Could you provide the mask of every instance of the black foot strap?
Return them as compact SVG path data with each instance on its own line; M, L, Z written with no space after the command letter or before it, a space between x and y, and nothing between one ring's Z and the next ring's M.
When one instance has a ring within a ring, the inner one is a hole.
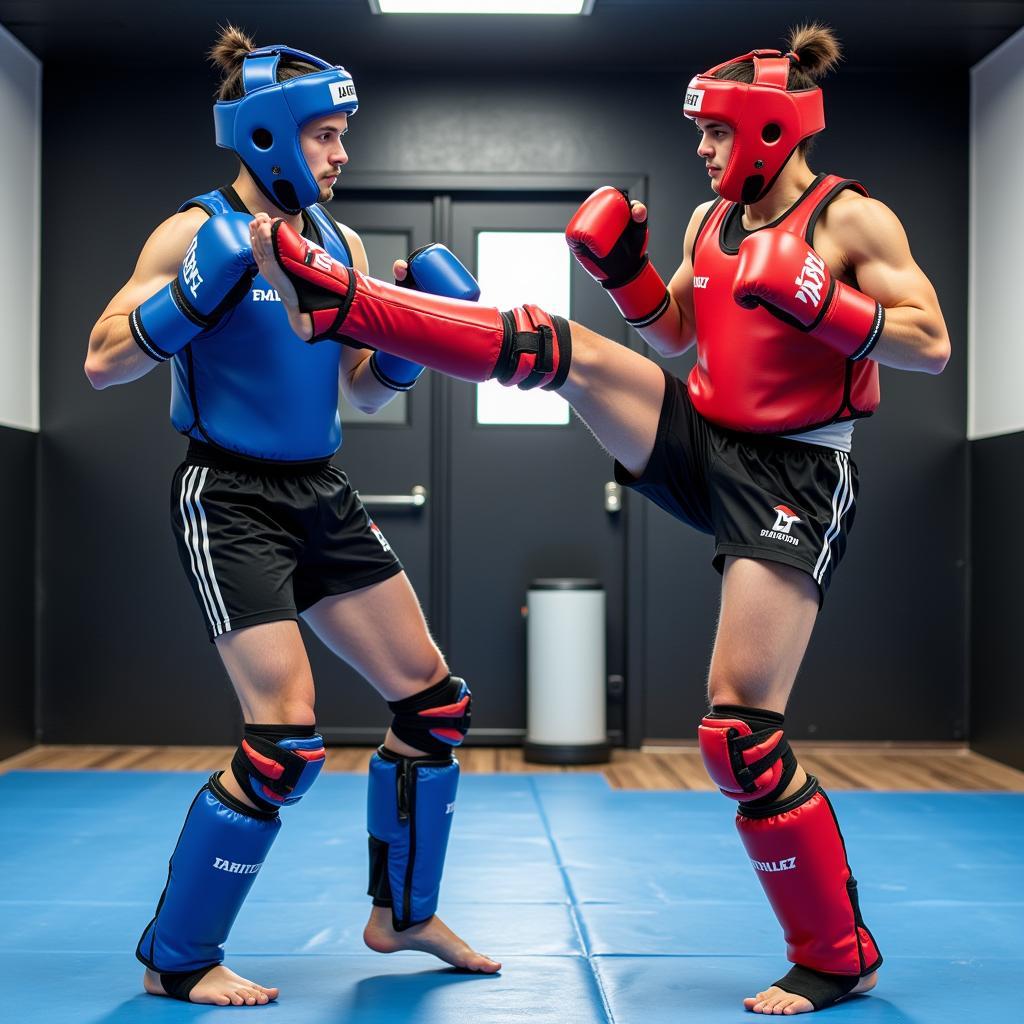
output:
M164 972L159 974L161 983L168 996L186 1002L190 1001L189 997L192 990L203 977L220 964L214 963L191 972Z
M811 1002L815 1010L820 1010L832 1005L850 993L860 980L860 976L843 975L821 972L799 965L794 965L786 976L774 983L778 987L791 994L802 996Z

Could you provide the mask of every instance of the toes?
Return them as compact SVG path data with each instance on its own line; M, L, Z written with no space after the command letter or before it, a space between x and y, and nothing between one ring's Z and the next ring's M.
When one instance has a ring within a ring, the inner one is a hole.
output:
M771 1012L766 1010L766 1004L770 998L770 992L766 991L760 991L753 997L744 998L744 1007L749 1011L758 1013Z
M484 955L477 954L467 960L467 966L472 970L487 973L496 973L501 967L500 963Z

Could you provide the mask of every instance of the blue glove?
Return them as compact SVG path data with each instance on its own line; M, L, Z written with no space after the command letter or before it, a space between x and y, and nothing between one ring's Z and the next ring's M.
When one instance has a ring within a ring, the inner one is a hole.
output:
M136 342L153 359L162 362L181 349L200 333L216 324L225 311L234 306L247 291L257 272L256 261L251 249L249 231L250 216L241 212L212 216L202 225L189 245L176 278L136 308L129 317L130 328Z
M480 288L475 279L453 253L440 243L433 243L415 250L408 258L408 271L404 280L395 282L400 286L432 294L475 302L480 298ZM370 368L379 382L395 391L409 391L425 368L419 364L378 350L371 357Z

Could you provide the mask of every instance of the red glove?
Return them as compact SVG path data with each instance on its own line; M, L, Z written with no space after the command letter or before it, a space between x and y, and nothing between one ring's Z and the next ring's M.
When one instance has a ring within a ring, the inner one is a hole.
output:
M733 294L735 301L744 308L752 309L759 305L781 320L816 337L852 361L862 359L871 352L884 328L885 311L878 302L860 291L834 279L825 262L799 235L782 230L765 228L747 237L740 245Z
M566 228L566 240L575 257L585 270L609 292L626 321L634 327L642 328L650 325L664 314L670 302L665 284L647 256L648 230L646 220L639 222L633 221L628 193L605 185L596 191L581 205Z
M477 303L430 294L378 281L333 259L326 251L303 238L282 220L275 221L271 230L275 258L293 284L301 311L310 314L314 332L310 342L329 340L360 343L467 381L484 381L493 377L503 384L526 390L538 387L556 391L568 376L571 354L571 332L567 321L531 305L504 312Z

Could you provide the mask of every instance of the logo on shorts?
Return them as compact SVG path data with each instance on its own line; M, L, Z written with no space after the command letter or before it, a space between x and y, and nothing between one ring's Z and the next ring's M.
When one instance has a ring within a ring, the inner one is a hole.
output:
M254 864L246 864L234 862L221 858L215 856L213 862L212 866L216 869L231 873L246 875L255 875L263 866L262 862Z
M751 862L755 870L767 873L772 873L796 869L797 857L792 857L773 861L762 861L751 859Z
M376 538L380 543L385 552L389 552L392 550L388 542L379 528L374 521L370 520L369 525L370 529Z
M696 289L703 289L707 288L709 280L709 276L695 276L693 279L693 287Z
M792 509L780 503L772 510L776 512L776 521L770 529L762 529L760 533L761 537L785 542L795 546L799 546L799 539L791 536L790 531L794 525L803 521Z
M801 301L811 305L816 309L822 302L822 292L826 277L826 266L825 261L812 251L807 254L800 276L795 279L795 284L799 287L794 297Z
M252 298L254 302L269 301L281 302L280 296L276 290L272 288L265 289L255 288L252 291Z

